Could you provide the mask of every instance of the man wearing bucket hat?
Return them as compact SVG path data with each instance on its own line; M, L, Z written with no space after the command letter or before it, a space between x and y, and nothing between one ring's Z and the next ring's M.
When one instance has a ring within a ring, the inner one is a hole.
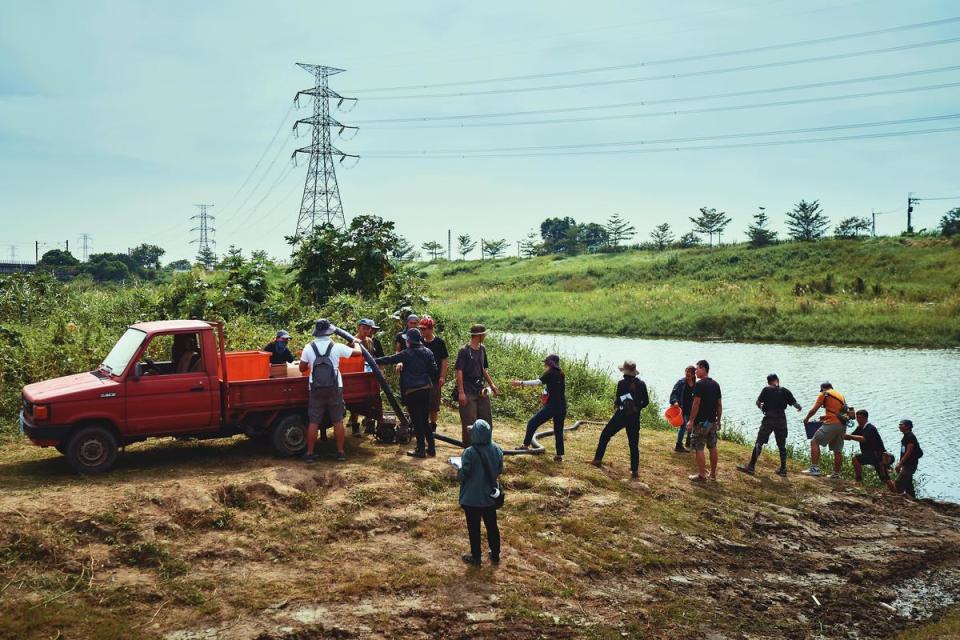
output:
M275 339L265 346L263 351L270 353L270 364L282 364L294 362L294 355L289 349L288 343L291 335L285 330L281 330L277 332Z
M403 364L400 376L400 387L403 400L408 407L416 438L416 450L407 453L413 457L420 458L436 456L434 434L428 423L430 400L437 369L433 353L423 345L422 335L418 329L412 328L405 333L406 348L397 354L377 358L377 364Z
M631 477L638 480L639 456L640 419L641 411L649 405L649 397L646 385L638 376L636 362L627 360L619 367L624 377L618 382L614 402L614 414L601 433L594 458L587 463L597 467L601 467L606 448L611 438L622 429L626 429L630 451Z
M305 347L302 353L299 367L302 372L309 372L308 429L305 462L310 463L315 462L314 448L316 443L319 426L333 423L338 462L345 460L344 444L345 438L343 419L345 412L342 377L339 370L339 360L361 354L359 346L349 347L343 344L334 342L331 338L336 328L326 319L321 319L316 322L313 334L315 340Z
M488 331L482 324L474 324L470 329L470 341L459 350L455 366L457 379L457 393L462 430L462 440L465 447L470 445L470 429L477 419L482 419L492 426L492 414L489 394L495 395L500 392L489 374L487 354L483 342Z

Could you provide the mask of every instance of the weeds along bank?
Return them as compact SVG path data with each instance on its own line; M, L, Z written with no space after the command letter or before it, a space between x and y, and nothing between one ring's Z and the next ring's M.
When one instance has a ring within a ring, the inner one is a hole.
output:
M386 347L401 324L390 318L405 305L422 312L433 312L424 295L423 281L405 272L385 285L379 298L369 299L346 295L332 297L323 307L300 304L297 289L277 277L252 282L221 273L211 275L181 274L166 283L123 287L99 285L81 281L64 284L44 274L18 274L0 280L0 434L15 435L22 386L35 381L94 369L128 325L137 321L194 317L225 322L229 350L259 349L269 342L280 327L293 333L292 346L297 351L309 340L309 332L318 317L326 317L351 331L360 317L375 317L383 326L382 338ZM532 347L498 340L494 334L488 344L491 367L503 392L496 405L499 415L524 421L537 407L538 397L532 390L512 391L506 381L518 377L525 379L540 374L543 355ZM585 362L564 362L570 386L579 392L570 398L571 416L599 418L608 412L613 385L606 375L589 367ZM452 351L467 340L465 331L435 314Z
M473 318L502 329L543 332L577 332L624 336L650 336L918 346L959 346L960 338L960 243L937 239L884 239L868 240L826 240L815 243L791 243L756 249L744 245L659 252L630 250L618 253L462 262L437 262L426 269L438 306L452 319Z

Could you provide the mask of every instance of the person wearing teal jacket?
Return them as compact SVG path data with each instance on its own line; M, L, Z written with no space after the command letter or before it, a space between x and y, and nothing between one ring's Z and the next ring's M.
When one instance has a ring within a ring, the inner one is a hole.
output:
M486 528L491 562L498 565L500 557L500 534L497 522L497 512L492 494L497 484L497 479L503 469L503 452L500 446L492 441L492 429L485 420L479 419L471 427L471 445L464 450L458 475L460 483L459 503L463 509L466 517L471 553L463 556L463 561L474 566L481 564L480 524L482 520Z

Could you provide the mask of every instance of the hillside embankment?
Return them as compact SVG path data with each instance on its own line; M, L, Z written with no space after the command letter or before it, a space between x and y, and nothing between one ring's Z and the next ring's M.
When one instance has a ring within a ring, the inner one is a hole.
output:
M115 472L101 477L73 477L57 453L9 440L0 454L0 638L305 640L315 638L820 638L956 637L960 621L950 609L960 598L960 507L927 501L913 501L838 481L802 478L794 465L787 480L773 475L774 461L765 454L758 477L739 475L732 466L748 454L744 446L721 441L719 482L691 487L692 458L672 453L672 433L644 428L639 482L629 481L625 436L613 440L603 470L584 465L595 445L599 427L587 426L567 435L568 458L559 465L548 456L509 458L504 478L508 502L500 514L505 549L500 567L467 568L459 558L466 549L464 518L457 506L457 481L445 458L457 450L443 446L437 459L408 459L399 446L349 438L347 463L335 464L330 450L317 466L272 457L260 443L245 439L182 443L165 440L129 446ZM495 439L510 446L522 438L519 424L495 424ZM446 412L440 430L456 433L454 416Z
M745 245L664 251L637 250L567 257L556 255L527 259L435 263L427 268L436 306L449 316L464 322L480 321L502 330L625 336L649 336L791 342L945 347L960 346L960 245L943 239L897 239L885 238L781 244L758 249Z

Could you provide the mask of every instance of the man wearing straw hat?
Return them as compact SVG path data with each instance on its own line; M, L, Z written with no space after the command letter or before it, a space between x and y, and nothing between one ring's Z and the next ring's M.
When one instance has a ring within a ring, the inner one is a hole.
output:
M489 374L487 354L483 344L487 331L482 324L474 324L470 329L470 341L459 350L455 366L456 372L458 400L462 431L462 440L465 447L470 445L470 428L480 418L492 426L492 414L489 394L497 395L499 391Z

